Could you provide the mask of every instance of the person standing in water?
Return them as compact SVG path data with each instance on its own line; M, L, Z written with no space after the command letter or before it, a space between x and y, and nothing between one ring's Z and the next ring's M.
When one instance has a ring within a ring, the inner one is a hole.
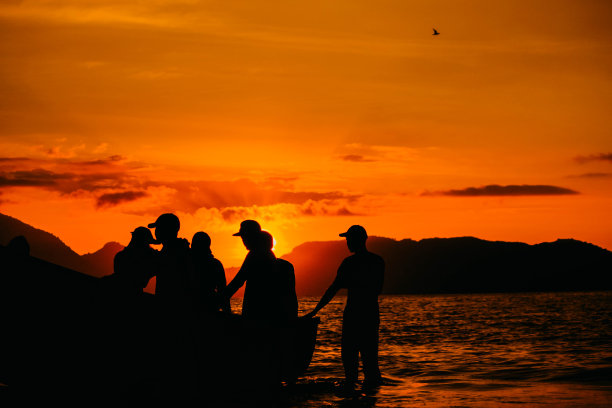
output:
M381 257L368 251L366 247L367 234L365 229L359 225L352 225L349 230L339 235L346 238L348 248L352 255L344 259L339 268L336 277L312 312L308 313L305 317L314 317L323 307L329 303L340 289L344 288L348 289L346 306L344 310L342 326L341 355L344 368L347 387L354 388L358 378L359 356L361 355L364 374L364 387L375 387L381 384L382 379L378 363L379 310L378 297L382 290L385 266L384 261Z
M196 279L198 283L198 297L201 305L204 310L210 312L215 312L220 309L225 312L231 312L229 299L225 299L220 306L218 300L220 293L226 286L226 277L223 265L212 253L211 248L211 237L205 232L201 231L194 234L191 245L191 250L196 273Z

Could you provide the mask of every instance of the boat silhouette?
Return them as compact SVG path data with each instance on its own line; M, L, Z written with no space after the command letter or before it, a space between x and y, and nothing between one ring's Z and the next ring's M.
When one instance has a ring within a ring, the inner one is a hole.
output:
M241 316L219 313L182 314L162 308L155 296L147 293L125 297L108 288L104 278L93 277L28 255L13 253L3 246L0 250L0 309L2 313L0 343L0 381L10 388L28 393L42 391L59 394L118 395L133 393L173 398L213 394L231 396L246 391L274 389L282 382L291 383L304 374L310 363L314 350L319 319L299 319L283 325L245 319Z

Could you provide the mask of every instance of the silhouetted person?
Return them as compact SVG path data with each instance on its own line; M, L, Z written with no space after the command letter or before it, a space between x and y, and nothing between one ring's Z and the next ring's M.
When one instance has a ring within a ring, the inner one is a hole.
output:
M195 274L193 262L190 251L189 242L183 238L178 238L178 232L180 228L180 222L177 216L171 213L166 213L159 216L156 222L148 225L149 228L155 228L155 237L163 246L160 252L156 283L155 294L161 301L176 305L185 305L194 306L195 291Z
M132 237L128 245L114 256L114 273L112 276L114 279L114 287L121 293L128 296L142 294L144 289L147 285L152 277L156 274L159 257L159 253L149 245L158 243L154 239L150 230L145 227L138 227L131 233Z
M156 239L164 246L160 252L155 292L155 296L158 301L160 338L158 358L165 383L179 395L185 396L195 391L199 377L198 368L198 358L196 342L197 312L197 282L195 278L195 271L188 240L178 237L180 222L176 214L166 213L159 216L156 221L147 227L155 229Z
M227 298L219 306L219 298L221 291L225 288L227 283L224 268L221 262L213 256L211 249L211 237L205 232L200 231L193 235L191 246L191 250L198 284L198 298L204 310L211 312L218 311L220 307L223 312L231 312L230 304Z
M261 231L259 240L256 243L255 251L259 251L275 258L274 268L270 272L269 276L270 296L270 319L281 322L286 322L297 318L298 308L298 304L295 286L295 277L294 268L292 264L284 259L276 258L273 252L274 241L272 235L266 231Z
M281 298L286 299L288 290L280 290L279 286L282 280L287 285L293 284L293 291L295 286L295 279L288 277L279 280L279 269L286 271L285 276L292 274L293 269L287 261L280 262L281 268L277 268L277 259L272 250L273 239L269 233L261 231L261 227L256 221L246 220L241 223L240 231L233 236L240 236L245 246L249 251L239 271L224 292L224 296L229 298L241 287L246 283L242 308L242 315L249 318L258 320L277 321L292 313L284 312L287 308L282 305Z
M359 355L361 355L364 373L364 386L375 386L381 384L381 376L378 364L378 343L379 317L378 297L382 289L384 273L384 262L381 257L368 251L366 247L367 234L364 228L358 225L353 225L344 233L339 235L346 238L348 249L354 254L344 259L339 268L335 279L323 296L313 311L305 316L312 317L322 308L327 305L341 288L349 289L343 317L341 351L347 386L353 387L357 381L358 377Z

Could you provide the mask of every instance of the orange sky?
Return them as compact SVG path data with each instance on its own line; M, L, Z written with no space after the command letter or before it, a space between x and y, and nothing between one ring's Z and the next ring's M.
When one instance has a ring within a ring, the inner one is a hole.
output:
M245 251L232 235L243 218L256 218L277 238L277 252L282 254L306 240L331 240L353 223L363 224L371 235L405 238L465 236L533 243L571 237L612 249L612 139L610 120L612 96L612 4L606 1L459 1L277 1L255 2L179 0L115 1L3 1L0 6L0 211L55 234L79 253L94 251L111 239L126 244L131 230L152 221L162 212L175 211L181 219L183 237L203 229L212 235L214 252L229 266L240 264ZM442 35L431 36L434 26Z

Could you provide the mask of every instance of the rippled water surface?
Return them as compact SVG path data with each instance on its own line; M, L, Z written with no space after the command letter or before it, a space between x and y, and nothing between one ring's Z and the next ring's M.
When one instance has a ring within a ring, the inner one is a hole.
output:
M321 323L314 357L306 377L301 380L287 398L286 405L298 407L375 407L493 407L516 406L541 407L612 407L612 292L592 293L552 293L418 296L385 296L381 298L380 365L387 384L374 394L337 395L334 387L343 377L340 354L341 317L345 299L339 296L320 312ZM318 299L302 298L299 303L302 314L312 309Z

